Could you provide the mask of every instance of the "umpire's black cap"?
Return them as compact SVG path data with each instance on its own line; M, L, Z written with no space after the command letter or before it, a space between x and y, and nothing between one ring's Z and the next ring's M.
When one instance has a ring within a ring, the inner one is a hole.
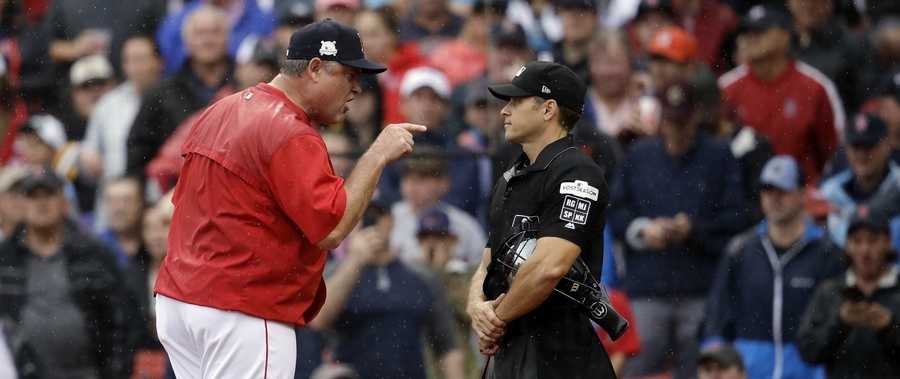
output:
M365 58L359 34L355 29L341 24L330 19L326 19L308 25L297 31L292 35L286 57L288 59L306 59L319 58L323 60L335 61L344 65L360 69L363 73L374 74L384 72L386 68Z
M501 100L508 100L515 97L525 97L536 96L557 101L559 105L580 114L583 112L584 100L586 93L586 86L578 76L568 67L553 62L532 61L519 69L515 76L509 84L501 84L489 86L490 93Z

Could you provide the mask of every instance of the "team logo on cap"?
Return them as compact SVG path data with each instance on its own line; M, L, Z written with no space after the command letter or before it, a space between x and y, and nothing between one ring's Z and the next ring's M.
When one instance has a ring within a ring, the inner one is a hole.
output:
M857 132L864 132L868 127L868 123L866 117L862 115L858 115L856 118L854 127Z
M527 67L523 66L515 73L514 77L517 77L521 75L526 69L526 68Z
M319 52L320 55L325 55L336 56L338 52L336 45L336 41L321 41L321 46Z

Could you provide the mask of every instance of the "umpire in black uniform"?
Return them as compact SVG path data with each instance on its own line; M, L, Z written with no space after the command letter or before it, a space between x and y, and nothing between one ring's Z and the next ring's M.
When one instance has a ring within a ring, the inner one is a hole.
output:
M483 354L493 356L492 375L497 379L560 378L616 378L609 359L587 316L571 301L552 291L579 257L594 270L600 270L602 264L604 216L608 201L608 192L601 167L577 148L569 134L582 113L586 86L568 67L553 63L534 61L523 66L509 84L491 86L489 90L495 96L508 102L502 110L506 141L522 145L523 154L497 181L490 201L489 242L472 282L467 308ZM512 281L500 261L509 249L505 247L508 237L523 231L534 233L537 242L532 255L519 267Z

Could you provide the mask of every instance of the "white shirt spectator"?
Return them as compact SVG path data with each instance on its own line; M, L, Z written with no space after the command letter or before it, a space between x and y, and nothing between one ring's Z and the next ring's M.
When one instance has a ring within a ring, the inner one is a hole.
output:
M440 205L449 218L451 232L457 237L457 243L453 257L463 261L469 269L474 269L480 263L486 243L486 236L480 224L471 216L457 207L447 204ZM394 227L391 234L391 244L397 251L401 259L408 262L422 262L422 256L417 237L418 226L419 222L418 216L406 201L401 201L394 204L391 211L394 221Z
M90 118L84 140L81 147L99 153L103 163L103 178L107 179L123 175L126 169L127 151L126 142L133 122L140 107L141 97L131 82L125 82L101 98L95 108Z

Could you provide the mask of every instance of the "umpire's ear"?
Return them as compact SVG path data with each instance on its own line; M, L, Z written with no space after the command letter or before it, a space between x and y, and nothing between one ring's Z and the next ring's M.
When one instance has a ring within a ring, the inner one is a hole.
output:
M554 99L549 99L543 102L543 110L542 114L544 121L549 121L555 118L554 117L558 118L560 113L560 109L558 103Z

